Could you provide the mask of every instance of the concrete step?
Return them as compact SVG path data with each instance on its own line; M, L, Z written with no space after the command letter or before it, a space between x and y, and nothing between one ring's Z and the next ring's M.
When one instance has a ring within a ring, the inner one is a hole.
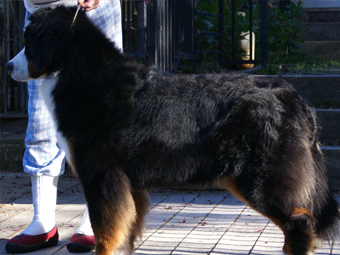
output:
M331 7L325 8L317 8L314 7L310 8L303 8L303 13L304 11L303 17L303 21L306 22L340 22L340 14L339 16L340 7L336 8L329 8ZM303 2L307 3L309 2L318 3L324 5L326 1L311 0L307 0ZM334 3L339 0L332 0L333 2Z
M308 55L307 60L311 61L315 59L319 59L326 62L330 60L337 61L339 61L340 57L340 40L338 41L307 41L302 45L302 49L301 50Z
M306 22L301 24L302 28L307 28L310 30L305 32L301 32L299 35L303 41L340 41L340 22Z
M331 185L334 190L340 190L340 146L325 146L321 147L322 150L324 155L324 159L330 180Z
M320 140L323 144L327 145L331 143L336 144L340 144L340 109L329 110L323 109L317 109L318 124L321 126L320 135ZM340 162L340 156L339 158L339 164Z
M284 79L292 84L299 93L309 102L314 105L319 101L336 100L340 101L340 75L282 75L280 78ZM278 75L256 75L255 77L256 79L279 78Z

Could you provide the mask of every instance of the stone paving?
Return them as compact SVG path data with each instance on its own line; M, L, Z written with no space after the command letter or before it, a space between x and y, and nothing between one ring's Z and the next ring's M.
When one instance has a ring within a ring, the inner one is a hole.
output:
M233 197L227 192L216 190L202 192L196 191L154 191L151 195L152 202L146 223L143 239L136 243L136 255L161 255L165 254L186 255L211 254L209 255L232 254L280 255L283 244L283 234L275 225ZM0 176L1 197L0 216L0 254L6 254L4 247L7 240L18 234L25 229L32 219L33 211L30 190L30 180L27 175L19 173L6 173L2 172ZM80 224L85 207L84 201L80 186L75 178L62 177L58 186L58 199L56 211L56 223L59 229L60 239L58 246L30 253L36 255L54 254L59 255L71 254L66 249L67 242ZM317 250L317 254L340 255L340 243L329 245L325 242L322 248ZM93 255L94 252L84 253ZM336 196L340 201L340 194Z

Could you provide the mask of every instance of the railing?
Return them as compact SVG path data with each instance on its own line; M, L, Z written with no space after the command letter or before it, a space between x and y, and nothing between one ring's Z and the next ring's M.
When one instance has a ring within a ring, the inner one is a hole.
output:
M172 72L179 57L195 59L196 55L196 39L197 35L196 24L196 0L152 0L148 1L140 0L128 0L122 2L124 49L125 54L133 55L151 62L165 72Z
M123 6L124 51L127 54L133 55L151 62L166 72L176 72L180 59L191 59L195 60L199 54L214 54L219 55L219 60L221 64L265 64L268 59L268 4L267 0L258 0L261 8L260 21L261 19L261 54L259 59L252 59L253 45L253 28L252 24L253 14L253 0L245 1L249 9L250 60L239 60L235 54L236 50L235 27L235 17L236 13L235 4L235 0L228 0L231 4L232 22L232 36L231 59L225 59L223 51L225 46L224 35L224 16L225 18L224 8L225 0L213 0L218 2L218 14L197 12L197 0L152 0L148 1L140 0L128 0L122 2ZM197 15L213 16L219 19L217 32L205 31L201 31L200 34L213 35L219 38L219 49L214 51L207 51L203 49L197 49Z
M23 48L23 39L24 11L23 1L18 1L2 0L1 7L4 17L3 21L4 25L4 35L1 56L3 60L1 73L3 82L1 88L2 88L1 103L1 117L26 117L28 96L26 83L17 83L10 79L7 73L4 69L4 64L17 54ZM11 113L7 112L11 109Z
M246 1L249 7L250 60L239 60L235 55L236 40L235 37L235 0L212 0L213 1L218 1L218 10L217 14L197 12L197 0L122 0L122 17L124 50L125 54L132 55L150 62L154 64L164 72L175 73L181 59L189 59L196 60L199 54L215 54L219 56L219 60L221 64L229 63L231 64L258 63L264 64L268 58L268 41L267 37L268 23L267 25L268 13L267 0L256 0L261 6L261 12L260 16L261 22L261 55L259 59L252 59L252 29L252 10L253 0ZM15 31L11 33L9 29L5 32L3 51L3 57L5 63L18 52L22 45L22 30L24 14L23 6L21 1L16 1L2 0L2 7L5 17L6 24L4 28L9 28L8 19L8 15L13 12L12 27ZM23 84L10 86L11 81L5 71L3 75L4 79L3 88L3 97L4 99L2 112L7 113L8 109L15 110L25 113L27 109L27 99L26 86ZM218 50L214 51L209 51L202 49L197 49L198 38L197 27L197 19L198 15L214 16L219 19L217 32L203 31L199 34L212 34L218 38ZM225 16L224 5L226 1L230 2L232 6L231 10L232 14L232 45L230 49L232 58L226 59L223 52L225 48L224 31L224 18ZM8 6L13 3L17 3L17 7L8 12Z
M221 65L226 64L257 64L261 63L263 66L268 60L268 4L267 0L258 0L261 9L260 16L261 46L260 44L261 53L259 59L253 59L253 51L255 50L253 47L253 43L255 39L253 36L253 0L244 1L246 6L249 12L249 25L248 27L249 31L242 31L249 35L249 60L243 60L238 58L241 56L236 56L236 42L237 44L236 38L235 19L237 11L235 5L235 0L229 0L231 13L232 16L231 23L232 28L231 33L231 42L231 48L227 50L231 53L231 58L227 59L224 56L225 45L224 36L225 9L224 5L226 1L224 0L218 0L218 14L215 14L203 12L197 12L197 15L212 16L218 18L218 32L202 31L201 30L200 34L207 35L213 35L219 38L219 51L214 51L198 50L197 53L206 54L214 54L219 55L219 60Z

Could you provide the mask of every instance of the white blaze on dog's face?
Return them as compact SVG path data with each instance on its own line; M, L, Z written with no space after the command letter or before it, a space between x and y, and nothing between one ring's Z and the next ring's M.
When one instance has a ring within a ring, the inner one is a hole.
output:
M66 10L62 7L53 9L49 8L40 9L32 14L29 18L29 25L25 28L24 39L25 49L20 52L16 57L6 64L6 68L15 80L20 81L27 81L33 79L42 79L59 72L65 67L65 63L69 60L68 50L77 45L74 39L74 35L75 27L71 26L74 15L73 11ZM86 17L85 11L81 11L78 15L78 21L82 16Z
M20 82L24 82L30 80L40 78L45 78L46 74L42 71L41 73L36 75L36 77L31 77L30 70L31 69L32 69L34 64L29 62L26 57L25 52L25 47L23 50L18 53L15 57L6 64L6 68L11 72L11 75L13 79Z
M35 64L32 62L27 60L27 58L25 52L25 48L19 52L15 57L6 64L6 68L8 69L11 74L12 78L17 81L22 82L28 81L34 79L41 79L46 78L46 74L44 70L40 70L40 72L36 72L35 69Z
M24 48L21 52L16 55L13 59L8 62L6 66L7 68L11 73L12 78L17 81L26 81L30 80L28 72L28 64L27 60L25 56L25 50ZM11 71L8 69L10 69L9 66L11 66Z
M62 48L65 36L63 36L59 33L54 33L55 29L52 27L45 27L43 22L39 20L32 14L31 18L35 19L35 22L32 22L26 27L24 35L24 42L25 48L11 60L6 64L6 68L14 80L19 81L26 81L34 79L43 79L56 72L60 69L54 70L55 66L50 66L52 62L52 55L56 47Z

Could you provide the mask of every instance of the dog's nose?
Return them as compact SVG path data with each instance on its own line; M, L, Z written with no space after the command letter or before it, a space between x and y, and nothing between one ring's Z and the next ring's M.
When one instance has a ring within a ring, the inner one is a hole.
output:
M9 73L13 73L12 72L14 68L14 63L12 62L8 62L5 66L6 69Z

